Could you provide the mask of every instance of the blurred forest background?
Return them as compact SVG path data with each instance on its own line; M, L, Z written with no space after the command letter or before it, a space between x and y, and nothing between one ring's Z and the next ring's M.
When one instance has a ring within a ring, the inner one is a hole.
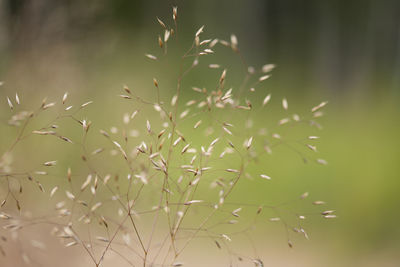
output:
M306 110L323 100L329 101L321 133L320 155L328 161L328 166L305 165L294 155L274 158L271 162L271 172L282 179L281 192L288 199L305 191L327 201L337 212L338 218L333 221L313 221L310 226L311 240L302 243L289 252L282 233L279 229L276 239L271 237L271 247L264 248L266 266L400 266L400 230L399 226L400 178L400 1L394 0L349 0L345 1L297 0L220 0L216 1L118 0L57 1L49 0L0 0L0 81L5 82L0 88L1 103L0 118L4 124L10 116L5 98L18 92L22 99L36 103L46 96L56 98L68 90L74 99L89 99L106 106L97 106L90 119L111 120L104 112L104 108L114 108L114 99L124 84L128 84L141 95L150 94L148 88L152 88L152 77L158 75L160 82L171 83L169 95L174 93L174 80L166 81L168 71L151 66L143 55L157 50L157 34L161 30L155 18L170 19L172 5L178 5L180 36L183 43L190 44L194 33L201 25L205 25L205 37L228 39L231 33L237 34L240 49L249 64L259 67L268 62L278 65L264 87L276 98L287 97L292 110ZM229 53L220 52L216 57L238 68L233 73L243 74L238 61L233 61ZM0 147L5 148L8 130L0 133ZM194 84L205 77L201 74L193 79Z

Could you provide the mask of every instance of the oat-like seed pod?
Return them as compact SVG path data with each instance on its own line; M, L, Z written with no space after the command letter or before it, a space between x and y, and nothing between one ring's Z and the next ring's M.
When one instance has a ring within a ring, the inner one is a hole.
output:
M237 38L236 35L232 34L230 37L231 43L231 47L234 52L237 52L238 50L237 46L238 44Z
M195 36L197 37L203 32L204 26L205 25L201 26L197 32L196 32Z
M156 18L158 22L162 27L166 29L167 28L165 24L162 20L157 17Z
M164 41L165 43L168 42L171 32L169 30L165 30L164 37Z
M261 174L260 177L267 180L271 180L271 177L267 175L263 174Z
M288 110L288 103L286 98L283 98L282 103L282 107L286 110Z
M74 200L75 198L75 197L71 192L67 191L66 192L67 198L71 199L69 200Z
M269 75L263 75L265 76L261 76L259 79L259 82L261 82L266 80L271 76Z
M313 113L327 105L329 103L326 101L324 102L322 102L318 105L312 108L311 112L313 112Z
M224 69L221 75L219 80L219 84L222 85L225 79L227 70L225 69Z
M16 92L15 97L16 102L19 106L20 102L20 99L17 93Z
M275 68L275 65L273 64L267 64L262 67L262 72L267 73L271 71L271 70Z
M249 149L251 146L253 141L253 137L250 137L247 142L246 145L246 149Z
M89 101L81 105L81 108L85 108L84 107L88 106L88 105L93 103L93 101Z
M157 57L153 55L149 54L145 54L146 57L152 60L157 60Z
M12 111L14 107L10 99L8 98L10 97L7 97L7 101L9 106Z
M90 183L92 179L92 175L88 175L86 180L85 181L82 185L80 190L83 191L86 189L86 188Z
M151 131L151 125L148 119L146 122L146 127L148 132L150 133Z
M62 104L66 104L65 103L68 97L68 92L66 92L63 96L62 100Z
M163 46L163 42L161 36L158 36L158 43L160 48L164 47Z
M46 162L42 165L47 166L55 166L57 162L58 161L48 161L50 162Z
M178 13L177 12L178 8L179 7L175 6L173 8L173 20L176 21L178 17Z
M264 106L269 102L271 98L271 94L268 94L264 99L262 105L263 106Z

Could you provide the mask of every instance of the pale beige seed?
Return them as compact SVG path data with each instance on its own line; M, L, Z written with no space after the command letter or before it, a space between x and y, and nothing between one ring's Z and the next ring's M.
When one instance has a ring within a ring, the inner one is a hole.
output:
M167 28L165 24L162 20L157 17L156 18L158 22L162 27L166 29Z
M180 119L182 119L187 116L190 110L188 109L187 109L184 111L179 115Z
M251 146L253 141L253 137L250 137L246 143L246 149L249 149Z
M188 144L184 146L181 152L181 154L184 154L188 149L190 145L191 144Z
M195 35L197 37L203 32L204 26L205 25L201 26L198 30Z
M217 69L221 67L220 66L219 64L209 64L209 68L213 69Z
M313 117L316 118L322 117L324 114L322 111L317 111L313 113Z
M71 192L67 191L66 192L67 198L71 199L69 200L74 200L75 198L75 197Z
M178 17L178 8L179 7L175 6L173 8L173 20L176 21Z
M225 69L224 69L220 77L219 82L221 85L223 83L226 77L227 70Z
M195 129L196 129L200 126L201 122L201 120L198 121L198 123L197 121L193 127Z
M210 144L210 147L213 147L219 140L219 138L214 139Z
M45 110L54 106L55 106L56 103L54 102L50 103L49 103L42 106L42 109Z
M106 185L111 178L111 174L110 176L109 174L105 176L103 181L104 185L105 183Z
M50 198L51 197L55 194L58 189L58 187L56 186L51 190L50 194Z
M110 240L104 237L98 236L95 238L100 241L108 243L109 241L110 243Z
M145 54L146 57L152 60L157 60L157 57L151 54Z
M10 108L12 110L14 107L9 97L7 97L7 101Z
M190 200L192 201L185 202L184 205L189 205L197 203L200 203L204 201L202 200Z
M271 135L273 136L272 137L276 139L281 139L281 136L279 134L275 133Z
M163 46L163 42L161 36L158 36L158 43L160 48L164 47Z
M76 241L72 241L66 244L65 243L65 247L70 247L78 244Z
M132 99L132 97L128 95L124 95L122 94L118 96L124 99Z
M151 125L148 119L146 122L146 127L148 132L150 133L151 131Z
M175 147L182 139L182 137L179 137L174 141L173 146Z
M174 95L171 100L171 106L175 106L177 102L178 98L178 96L176 95Z
M210 45L210 48L214 47L218 42L220 40L217 39L215 39L211 41L209 47Z
M62 104L66 104L65 103L68 97L68 92L66 92L63 96L62 100Z
M271 177L267 175L263 174L260 174L260 177L267 180L271 180Z
M207 39L202 41L198 44L201 46L207 44L211 42L211 39Z
M42 135L54 135L57 133L53 131L38 131L34 130L36 131L32 131L32 133Z
M288 110L288 103L286 98L283 98L282 103L282 107L286 110Z
M55 166L57 162L58 161L49 161L47 162L46 162L42 165L47 166Z
M232 241L232 240L228 235L224 234L221 235L221 236L228 241Z
M317 152L317 150L316 146L314 146L309 144L305 145L310 149L315 152Z
M275 67L275 65L273 64L267 64L262 67L262 72L267 73L274 69Z
M95 150L90 154L94 155L98 154L104 151L104 148L99 148Z
M308 197L310 195L308 194L310 193L307 192L303 193L300 197L300 199L304 199Z
M85 190L90 183L92 179L92 175L90 174L89 174L84 182L81 186L80 190L83 191Z
M130 118L131 120L135 118L135 117L138 113L140 111L136 110L131 114Z
M291 121L290 120L289 118L284 118L280 120L278 124L281 125L283 125Z
M165 30L164 37L164 42L168 42L171 32L169 30Z
M0 219L11 219L12 218L11 215L7 214L3 212L0 212Z
M17 104L19 105L20 103L20 99L17 93L16 92L15 99Z
M93 101L89 101L81 105L81 108L85 108L84 107L88 106L88 105L93 103Z
M264 106L269 102L271 98L271 94L268 94L264 99L262 105L263 106Z
M186 104L186 106L191 106L195 104L196 102L196 100L189 100Z
M219 40L219 43L227 47L231 46L230 45L229 42L228 42L225 40Z
M269 75L263 75L265 76L261 76L259 79L259 82L261 82L266 80L271 76Z
M325 211L324 211L320 214L324 215L328 215L331 214L335 212L334 210L327 210Z
M192 87L192 91L193 90L197 92L202 93L203 91L203 90L197 87Z
M224 131L230 135L232 135L232 132L225 127L222 127Z
M274 218L270 218L269 221L274 222L280 221L280 218L278 217L272 217Z
M237 49L238 41L236 35L232 34L231 35L230 37L232 49L235 49L233 50Z
M311 110L313 113L327 105L328 103L329 102L325 101L323 102L322 102L318 105L312 108Z
M92 212L93 212L103 204L100 202L98 202L92 206L91 211Z

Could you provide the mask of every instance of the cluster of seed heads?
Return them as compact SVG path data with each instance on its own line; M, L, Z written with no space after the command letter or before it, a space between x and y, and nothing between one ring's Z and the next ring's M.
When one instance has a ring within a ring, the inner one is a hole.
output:
M2 152L0 162L0 181L4 190L0 191L1 204L0 219L2 227L18 239L30 225L42 222L54 226L50 231L65 247L80 246L92 260L94 266L101 266L110 254L119 255L128 266L181 266L185 264L178 260L189 244L201 237L207 238L220 250L225 250L239 261L248 261L258 266L264 266L259 255L245 256L233 251L230 245L238 234L249 234L252 228L248 226L248 221L261 223L276 222L308 239L308 235L301 223L307 216L284 209L292 202L269 205L262 203L236 203L231 199L232 192L240 189L240 181L244 179L259 180L260 186L271 186L269 181L280 177L271 177L267 168L262 173L256 173L248 166L266 158L277 146L284 145L291 147L291 141L316 154L318 137L311 135L295 141L286 138L283 127L307 123L312 126L320 127L316 120L323 115L322 110L328 102L314 106L304 118L297 114L288 115L277 122L274 132L254 122L254 114L265 112L272 98L269 92L261 100L251 101L251 93L262 89L262 83L270 77L275 65L267 64L258 69L244 64L246 72L242 86L238 88L226 88L229 78L228 68L222 68L220 64L208 64L211 71L221 69L213 89L209 89L193 86L193 90L198 96L184 103L182 80L200 64L202 58L215 54L218 44L227 47L242 58L237 37L231 34L230 41L219 39L202 39L206 27L202 26L194 34L192 46L182 55L180 63L191 61L190 67L179 71L176 86L176 91L170 99L161 99L162 84L154 77L153 84L157 93L154 101L144 100L126 85L122 87L121 101L129 101L132 110L122 114L123 127L112 126L110 130L96 129L96 124L84 118L84 112L92 100L77 106L68 105L68 93L64 94L59 103L44 100L35 111L26 111L17 93L14 99L7 97L7 103L12 113L8 124L18 129L15 140L6 151ZM63 146L79 146L82 153L74 158L80 158L81 166L62 171L60 166L71 165L68 160L52 159L38 164L35 170L15 170L12 155L15 147L32 135L43 136L43 142L53 137L65 142ZM34 185L54 204L55 215L50 212L48 217L37 218L28 215L19 198L23 186ZM151 61L161 61L168 56L168 44L173 41L177 33L178 9L173 6L172 27L158 17L162 31L157 40L161 55L145 54ZM78 141L59 132L59 125L64 119L73 120L82 130L82 138ZM39 128L33 121L49 109L56 109L58 114L49 124ZM312 159L323 165L328 163L323 159L306 156L306 152L293 149L305 160ZM311 214L317 214L327 219L335 218L334 210L323 210ZM105 170L106 162L121 162L118 169ZM295 227L283 217L269 215L286 213L295 220ZM281 101L283 112L289 114L288 100L284 97ZM3 255L8 254L5 234L0 249ZM90 141L93 135L104 136L97 145ZM35 240L31 245L44 250L45 244ZM295 201L305 201L309 193L304 193ZM25 263L30 263L30 255L22 253ZM44 182L43 176L61 182ZM318 200L310 203L319 206L326 203ZM287 235L288 246L294 245ZM58 169L62 175L54 175ZM204 188L211 191L204 194ZM250 214L255 220L249 220Z

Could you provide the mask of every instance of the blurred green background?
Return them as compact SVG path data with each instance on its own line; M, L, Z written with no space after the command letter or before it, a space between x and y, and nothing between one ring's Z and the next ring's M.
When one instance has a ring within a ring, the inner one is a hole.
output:
M163 1L102 0L96 1L0 0L0 81L5 83L0 87L2 128L0 145L3 151L12 132L6 125L10 115L5 98L17 91L24 102L38 103L45 96L54 99L69 91L74 102L86 99L95 101L89 118L103 125L113 125L113 114L103 112L108 109L115 110L115 114L122 114L124 107L116 105L123 84L128 84L139 96L154 97L152 78L157 77L160 83L165 85L161 96L169 99L174 94L176 71L163 65L152 64L144 57L145 53L157 54L157 36L162 33L155 16L171 23L171 6L178 5L181 47L170 49L173 56L189 46L194 33L200 26L205 25L204 38L219 38L228 40L231 33L237 34L240 49L248 64L257 67L270 62L277 65L270 79L254 93L256 97L264 97L268 91L277 99L288 97L290 110L302 113L323 100L330 101L321 122L324 128L316 134L323 138L318 146L320 156L329 161L327 166L305 164L291 151L280 150L268 162L271 176L280 178L270 196L289 199L308 191L313 198L326 200L330 208L337 210L338 219L332 221L314 220L310 224L311 240L295 247L296 252L287 251L284 234L262 253L267 267L269 254L274 266L400 266L400 230L399 226L400 188L400 119L400 1L376 0L321 1L311 0ZM215 48L217 53L204 61L229 66L230 84L237 88L243 71L240 60L225 49ZM184 87L213 85L220 73L202 69L184 83ZM251 197L255 192L268 199L260 189L249 186L242 193ZM269 114L270 121L277 121L282 115L278 112ZM190 99L194 93L187 89L184 96ZM271 256L272 247L280 253Z

